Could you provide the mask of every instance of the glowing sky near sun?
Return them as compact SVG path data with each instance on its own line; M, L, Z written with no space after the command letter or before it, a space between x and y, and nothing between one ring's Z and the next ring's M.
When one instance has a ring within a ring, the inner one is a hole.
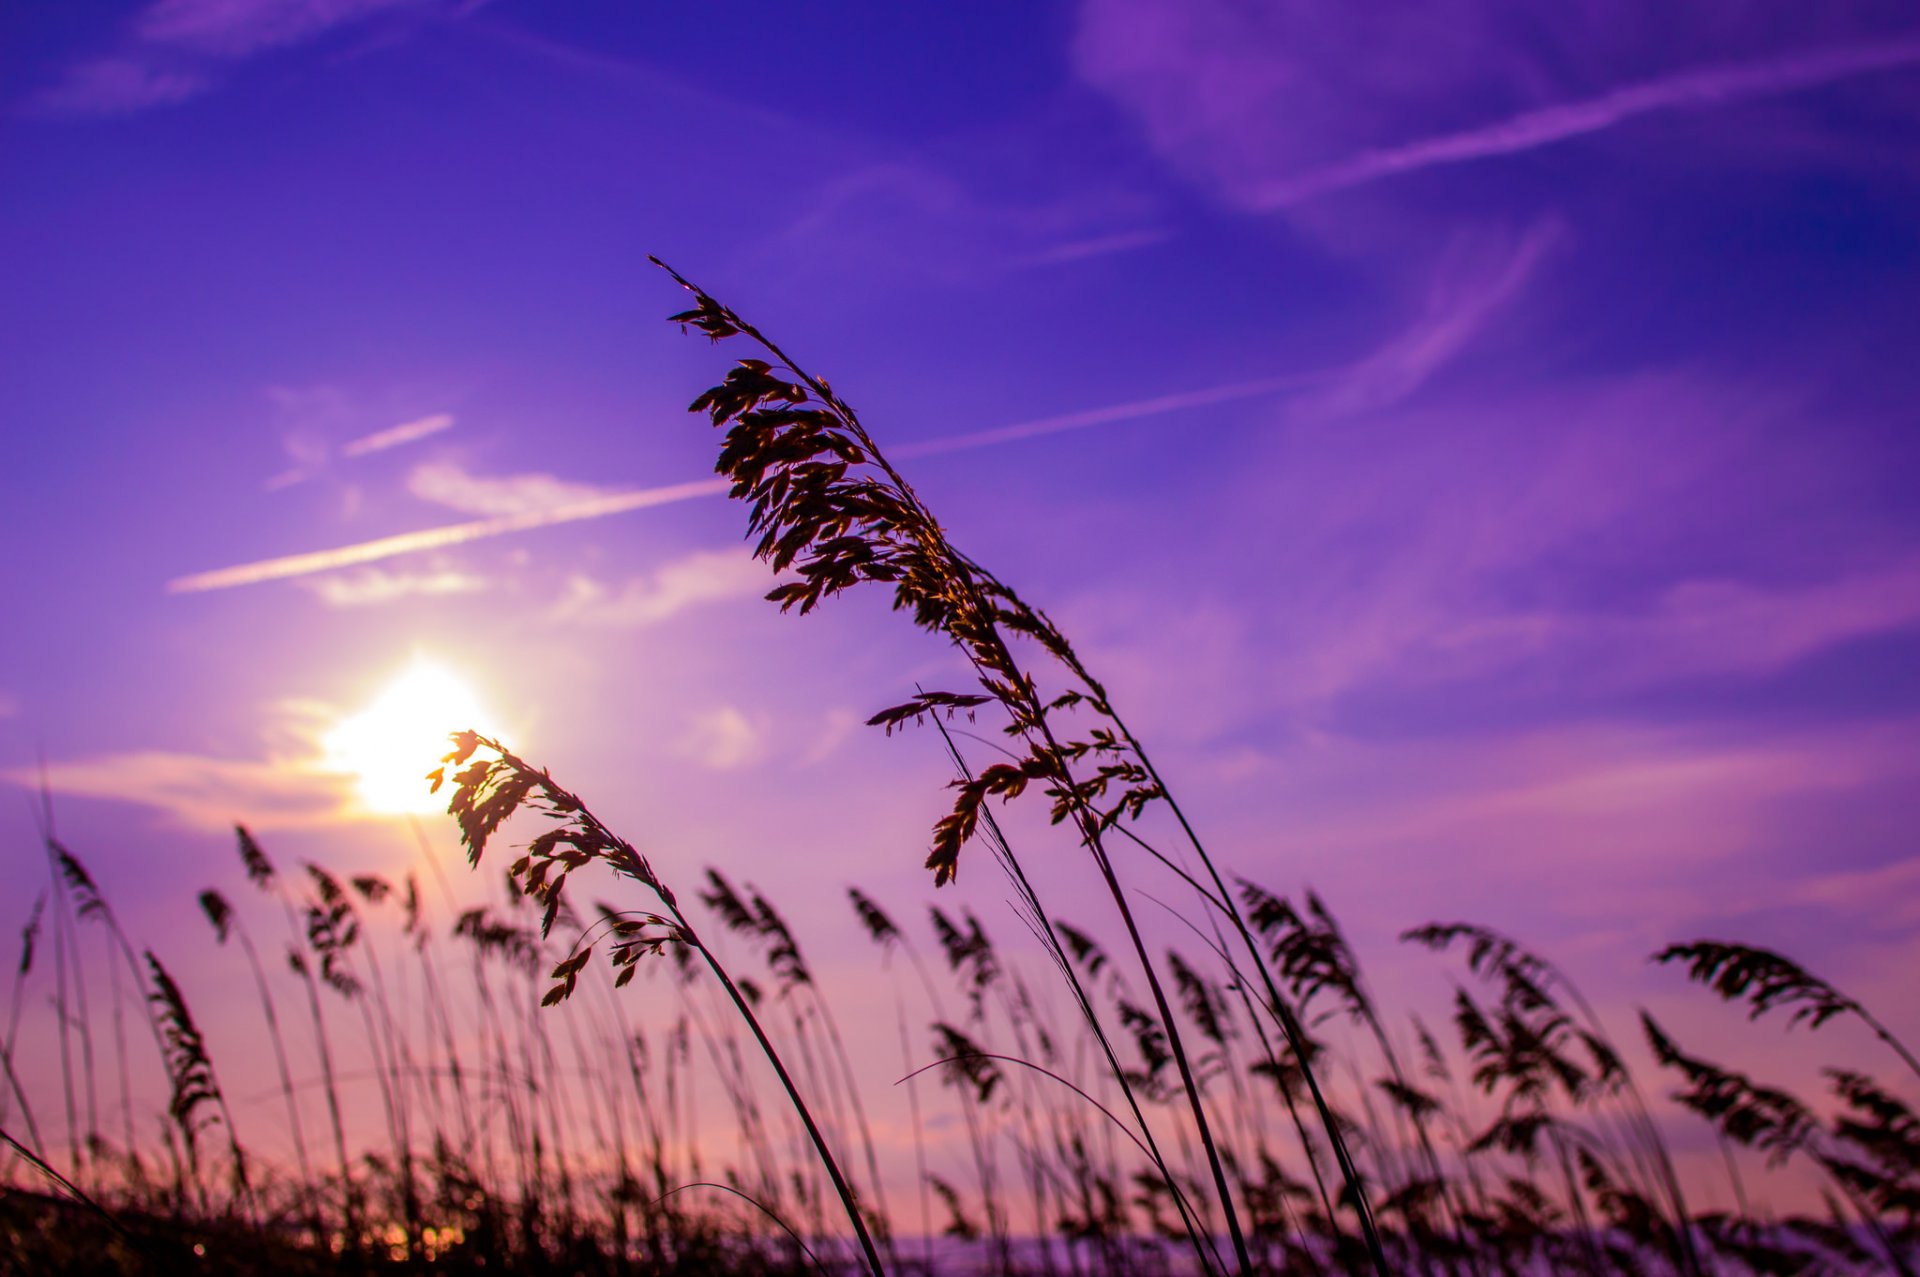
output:
M840 929L847 882L913 908L947 773L934 741L861 730L870 712L956 677L953 659L870 600L782 618L712 475L714 432L682 410L732 355L660 323L682 297L646 259L656 253L758 322L857 405L964 548L1048 607L1121 700L1226 861L1283 890L1313 882L1394 984L1432 969L1392 938L1429 917L1475 917L1550 946L1612 1005L1684 996L1642 960L1672 937L1725 933L1788 949L1865 996L1900 991L1920 954L1920 360L1920 21L1910 4L1738 0L1574 6L1458 0L1398 6L1167 0L812 5L414 0L135 0L0 8L0 528L0 756L7 855L43 873L31 811L44 776L62 828L141 934L212 970L211 939L171 921L195 890L236 874L226 828L243 820L295 854L390 868L419 854L403 820L439 734L490 714L634 837L690 866L715 860L791 899L827 964L866 960ZM984 857L965 868L955 895L1018 936Z
M324 761L353 778L362 808L377 814L425 814L445 810L445 798L431 793L421 781L449 749L449 730L475 730L496 739L503 734L490 718L472 687L458 674L430 660L416 657L364 706L343 718L326 732L322 740Z

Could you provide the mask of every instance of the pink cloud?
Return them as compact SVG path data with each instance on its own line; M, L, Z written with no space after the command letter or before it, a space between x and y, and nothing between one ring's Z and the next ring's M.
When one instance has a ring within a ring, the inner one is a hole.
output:
M1533 109L1473 129L1422 138L1396 146L1367 150L1332 165L1269 183L1253 197L1258 207L1283 208L1326 194L1426 168L1518 153L1596 133L1655 112L1702 108L1808 90L1861 76L1920 66L1920 40L1900 40L1882 43L1845 45L1755 63L1696 68L1663 79L1622 86L1592 98Z
M313 828L336 825L352 817L349 778L315 769L310 765L282 760L221 757L152 749L55 762L47 766L44 779L53 793L124 802L158 809L183 826L208 831L225 831L237 820L259 829ZM4 778L25 789L41 783L39 771L6 774Z
M412 443L454 427L455 419L451 414L439 413L398 424L349 441L341 446L341 456L356 457Z
M1437 0L1429 4L1355 8L1292 0L1249 6L1217 0L1084 0L1073 48L1078 73L1132 115L1150 145L1177 168L1242 208L1274 209L1414 170L1531 150L1596 133L1654 113L1711 109L1920 65L1920 45L1910 11L1894 5L1812 6L1783 3L1701 3L1680 10L1650 2L1537 6L1500 0Z
M582 623L620 628L638 628L655 624L700 604L733 598L758 597L772 588L775 579L769 569L743 548L714 551L698 551L667 563L647 575L632 577L614 589L583 573L570 578L564 599L553 609L553 618L560 623Z
M1519 237L1503 240L1489 236L1456 239L1446 248L1427 280L1415 319L1398 336L1347 369L1324 390L1301 401L1294 409L1296 417L1311 418L1375 411L1397 404L1418 390L1435 373L1466 352L1491 324L1517 303L1563 233L1557 222L1541 221Z
M417 0L155 0L133 23L134 34L144 43L181 48L221 59L241 59L270 48L284 46L311 39L332 28L390 9L417 6Z
M375 566L367 566L351 571L322 574L302 579L299 583L329 606L337 609L377 606L408 598L478 593L488 589L488 582L482 577L444 567L422 571L391 571Z
M517 516L549 511L567 506L598 501L612 494L612 490L596 485L565 480L550 474L538 472L499 476L474 475L453 462L431 462L416 467L408 478L408 489L415 497L470 515Z
M210 82L207 76L194 69L167 66L157 61L131 56L113 56L83 62L73 66L59 83L39 94L32 102L37 109L54 115L117 115L180 102L205 90Z
M58 83L34 97L32 106L51 115L119 115L180 102L212 89L223 69L274 49L291 47L388 12L436 12L448 9L442 0L153 0L130 21L115 53L75 64ZM470 1L459 13L478 7Z

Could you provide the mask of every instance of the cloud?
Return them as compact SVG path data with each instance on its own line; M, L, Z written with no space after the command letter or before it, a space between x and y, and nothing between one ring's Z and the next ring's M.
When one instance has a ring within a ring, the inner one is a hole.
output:
M1462 274L1436 282L1420 319L1371 354L1344 366L1241 380L1039 418L903 445L890 451L899 459L947 454L1178 413L1197 408L1316 390L1322 392L1318 410L1376 408L1408 394L1461 349L1519 292L1553 237L1543 224L1477 283ZM501 477L473 476L456 465L437 463L417 468L408 484L415 496L460 510L494 513L494 517L185 575L167 582L169 593L194 593L288 579L433 549L727 493L732 483L725 479L697 480L643 489L614 490L537 473Z
M1765 503L1756 469L1750 491L1734 491L1715 481L1734 457L1754 468L1753 443L1798 406L1769 386L1722 387L1675 375L1636 377L1401 412L1354 429L1294 436L1286 467L1266 497L1287 515L1269 533L1286 541L1272 569L1291 583L1283 643L1285 678L1294 695L1315 700L1408 677L1430 684L1458 678L1478 664L1538 654L1441 641L1459 628L1492 618L1542 613L1562 618L1579 633L1592 633L1594 620L1632 614L1635 599L1690 575L1688 547L1699 540L1695 519L1713 516L1739 527L1749 505ZM1638 568L1614 567L1611 554L1583 575L1570 576L1566 563L1580 564L1629 533ZM1547 653L1565 652L1562 634L1537 635ZM1551 607L1532 605L1551 583Z
M1810 908L1825 908L1857 929L1862 920L1871 920L1884 934L1906 938L1920 931L1920 858L1907 857L1889 864L1866 869L1817 872L1790 882L1744 883L1741 898L1717 900L1718 912L1730 913L1771 908L1804 912Z
M159 809L186 826L199 829L228 829L237 821L261 829L318 827L337 823L352 816L351 783L347 777L318 770L311 763L218 757L166 751L137 751L48 764L44 777L55 793L126 802ZM5 779L24 787L38 787L42 774L35 770L6 773Z
M1399 380L1377 375L1274 410L1282 425L1247 435L1245 462L1202 516L1194 555L1245 565L1225 582L1144 577L1061 601L1069 630L1114 667L1107 678L1141 700L1141 716L1190 741L1320 731L1377 738L1482 732L1567 719L1722 717L1737 680L1769 679L1810 656L1912 623L1920 607L1920 566L1856 539L1820 549L1821 525L1783 552L1777 513L1852 464L1828 434L1809 431L1821 408L1764 377L1730 385L1690 374L1563 380L1539 391L1485 390L1480 382L1329 423L1316 416L1327 404L1373 403ZM1511 271L1491 252L1488 284L1450 289L1469 301L1502 294ZM1719 705L1678 695L1709 678L1722 680ZM1465 332L1471 325L1434 318L1433 330ZM1500 311L1467 303L1483 324ZM1181 601L1168 621L1167 592Z
M815 766L828 760L853 736L865 725L868 715L843 706L837 706L828 710L815 737L799 758L798 763L801 767Z
M1521 0L1434 0L1420 6L1356 7L1292 0L1249 6L1222 0L1083 0L1073 50L1077 73L1132 115L1156 153L1239 207L1269 211L1422 169L1529 151L1606 130L1653 113L1712 109L1920 65L1920 33L1899 5L1813 6L1767 1L1735 5L1712 0L1680 9L1646 0L1611 5L1538 7Z
M403 423L366 435L343 444L340 450L342 457L355 457L414 442L454 427L455 419L451 414L440 413Z
M1818 731L1763 740L1716 740L1685 730L1558 726L1483 744L1450 740L1431 747L1459 755L1465 765L1439 791L1402 807L1369 831L1364 815L1355 826L1364 841L1473 847L1476 865L1490 878L1513 871L1549 888L1578 867L1590 886L1555 907L1570 914L1616 918L1639 903L1651 912L1697 913L1704 899L1735 911L1800 890L1789 885L1805 876L1850 875L1870 868L1859 862L1859 834L1888 813L1866 814L1912 784L1912 721L1891 726ZM1818 852L1809 851L1786 813L1811 812L1832 841Z
M730 705L693 714L686 730L676 744L676 752L714 770L732 770L757 761L764 753L766 727L764 721L757 722L738 709Z
M133 38L147 44L184 50L223 60L239 60L267 50L308 41L333 28L367 18L379 12L414 5L411 0L154 0L132 23Z
M477 6L473 3L455 6L440 0L151 0L125 27L114 53L73 64L61 80L32 99L33 108L55 115L112 115L180 102L216 87L222 71L268 51L295 46L382 15L461 14Z
M331 607L349 608L383 604L407 597L456 595L481 592L487 588L486 580L478 576L447 569L424 572L393 572L373 567L364 567L356 571L334 573L302 579L299 583Z
M336 460L355 460L430 438L452 428L457 423L453 414L442 412L413 418L370 432L365 429L370 418L377 420L381 411L361 404L342 386L324 384L270 387L267 394L273 408L276 430L292 464L289 469L269 479L264 487L272 492L318 477Z
M730 485L724 480L703 480L618 493L555 507L421 530L319 551L314 551L186 575L167 582L169 593L193 593L303 576L402 555L576 521L589 520L638 509L725 492Z
M208 89L211 80L202 72L183 66L167 66L152 60L129 56L110 56L78 63L55 85L39 94L32 103L38 109L52 115L120 115L184 101Z
M1429 721L1455 728L1556 718L1710 720L1727 714L1784 711L1802 717L1849 719L1868 707L1826 684L1816 708L1799 699L1800 673L1825 656L1866 642L1920 634L1920 556L1864 570L1829 564L1826 575L1807 581L1772 583L1727 576L1679 575L1635 607L1619 601L1518 610L1489 606L1485 589L1459 580L1435 582L1434 592L1389 610L1359 659L1336 637L1319 668L1330 680L1316 689L1350 725L1420 730ZM1907 703L1897 683L1888 683L1878 698L1882 710L1896 713ZM1848 666L1866 670L1865 657L1852 657Z
M698 551L665 565L648 575L632 578L615 591L586 575L574 575L568 582L567 593L553 611L554 620L633 629L655 624L697 604L731 598L763 595L772 585L772 574L743 547L719 551Z
M1653 614L1642 624L1630 626L1621 650L1636 653L1632 666L1663 677L1696 671L1774 673L1801 659L1853 639L1920 626L1920 555L1873 570L1805 584L1769 586L1728 579L1695 578L1679 582L1664 591Z
M1426 168L1518 153L1608 129L1643 115L1661 111L1714 107L1746 99L1795 93L1864 75L1920 65L1920 39L1887 43L1841 46L1754 64L1702 67L1663 79L1620 87L1594 98L1552 105L1518 114L1476 129L1423 138L1401 145L1362 152L1331 166L1271 182L1252 197L1256 207L1281 209L1329 193Z
M1173 233L1159 224L1161 210L1109 174L1092 171L1060 172L1057 151L1046 161L1052 173L1044 192L1008 192L1007 174L1039 159L1008 154L1052 142L1064 144L1043 121L1028 121L1029 131L1039 135L998 137L989 153L974 157L947 152L944 163L974 176L965 179L930 163L891 161L861 164L831 176L803 196L792 222L753 251L771 268L809 279L823 271L933 281L967 288L1000 273L1138 251L1166 241Z
M410 487L416 496L459 509L504 511L491 518L435 527L327 549L257 561L176 577L166 584L169 593L194 593L286 579L443 547L726 493L732 481L724 479L697 480L650 488L615 491L538 474L492 478L472 476L450 464L417 469ZM1325 382L1333 373L1311 372L1237 382L1043 418L907 445L893 451L900 457L939 455L1268 395Z
M1460 356L1519 297L1562 234L1558 222L1541 221L1512 243L1498 243L1485 236L1454 241L1428 280L1417 318L1396 338L1353 365L1323 391L1308 396L1293 408L1296 418L1340 416L1382 409L1411 397L1434 374Z
M1563 663L1579 665L1592 693L1608 694L1701 678L1732 677L1759 679L1780 674L1800 662L1851 642L1920 629L1920 555L1865 570L1837 573L1822 580L1774 584L1723 577L1688 576L1661 588L1646 609L1625 613L1513 613L1439 636L1441 645L1482 646L1482 658L1497 666L1516 664L1556 647Z
M1496 907L1503 896L1545 893L1548 911L1616 919L1634 903L1697 910L1698 891L1660 897L1677 882L1724 881L1726 864L1745 862L1741 882L1774 881L1784 865L1842 871L1860 846L1856 834L1886 818L1871 806L1911 807L1912 743L1918 720L1887 724L1843 725L1755 738L1648 724L1556 723L1508 734L1407 740L1301 739L1265 752L1256 775L1271 814L1240 817L1278 823L1270 836L1351 875L1354 862L1377 864L1400 848L1416 854L1398 888L1417 897L1442 883L1459 897L1482 896ZM1832 836L1817 850L1809 849L1804 830L1824 824ZM1463 884L1458 877L1461 864L1472 864L1475 878Z
M456 464L440 462L418 466L408 479L408 489L414 496L464 513L510 517L544 513L564 508L601 501L612 495L612 490L595 485L564 480L543 472L504 476L474 476Z
M1058 265L1136 251L1160 245L1172 238L1172 232L1162 228L1147 228L1072 239L1014 259L1012 264L1017 267L1034 267Z

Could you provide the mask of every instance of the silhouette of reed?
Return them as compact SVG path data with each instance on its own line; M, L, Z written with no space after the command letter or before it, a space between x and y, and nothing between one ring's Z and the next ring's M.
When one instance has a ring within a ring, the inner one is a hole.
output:
M681 907L574 910L556 884L595 858L653 872L617 840L572 865L601 838L585 805L526 764L490 755L498 779L535 778L522 799L566 819L531 838L511 883L536 911L506 902L435 914L419 903L350 921L318 886L286 967L250 966L265 1040L275 994L320 983L329 997L370 997L343 963L365 944L383 943L390 991L420 986L436 948L466 948L466 984L443 982L437 1012L354 1015L357 1033L333 1033L334 1073L321 1070L315 1030L280 1021L288 1072L259 1102L239 1103L183 987L155 954L136 950L159 1045L134 1071L158 1079L154 1146L109 1157L77 1138L49 1144L35 1105L63 1106L63 1079L36 1069L50 1093L32 1093L16 1061L31 1039L33 990L58 993L36 950L50 902L28 909L14 987L23 1011L11 1036L0 1231L35 1270L167 1271L199 1245L217 1273L268 1264L293 1271L788 1272L881 1268L889 1272L1168 1273L1200 1270L1171 1178L1195 1217L1219 1225L1204 1148L1179 1126L1187 1105L1157 1018L1097 929L1060 918L1053 930L1104 1020L1126 1077L1113 1076L1087 1019L1056 1016L1032 978L1057 971L1048 950L1006 950L971 911L933 905L916 928L855 887L846 920L916 971L894 987L900 1065L832 1048L825 1019L836 997L805 958L806 936L764 895L715 871L705 877L711 923L752 943L722 965ZM1830 1067L1825 1096L1809 1096L1701 1055L1644 1015L1645 1052L1623 1048L1564 972L1510 938L1467 923L1426 924L1405 940L1464 962L1447 1040L1378 1003L1328 903L1243 884L1243 899L1307 1034L1301 1039L1377 1212L1391 1272L1912 1272L1920 1240L1920 1136L1904 1043L1871 1009L1776 953L1719 941L1672 946L1655 957L1757 1016L1821 1034L1849 1018L1885 1043L1895 1076ZM1295 1059L1258 1044L1275 1019L1251 1001L1251 982L1196 928L1201 944L1166 948L1164 967L1245 1227L1251 1272L1350 1272L1370 1265L1349 1194L1314 1182ZM866 1148L852 1093L869 1114L929 1070L946 1084L915 1095L913 1135ZM304 1164L292 1136L333 1091L345 1116L343 1169ZM1682 1185L1672 1149L1690 1113L1725 1146L1724 1171ZM1813 1211L1773 1209L1754 1185L1797 1165L1815 1180ZM911 1227L871 1206L886 1175L926 1195ZM742 1053L730 1022L793 1068L784 1087ZM205 911L235 944L248 907L214 891ZM1129 1120L1123 1085L1155 1125L1165 1169ZM1633 1060L1651 1061L1675 1107L1649 1099ZM944 1109L957 1123L945 1139L929 1139L926 1120ZM411 1107L409 1124L386 1121L385 1090ZM819 1144L838 1162L847 1198L836 1195ZM858 1217L874 1246L847 1249ZM470 1093L464 1117L449 1059ZM481 809L492 787L464 785Z
M454 889L421 829L421 854L445 898L429 905L416 883L309 864L283 876L246 828L235 831L241 870L255 892L215 883L198 894L216 944L244 957L260 1038L277 1084L258 1099L237 1092L221 1029L196 1019L186 981L126 933L99 884L41 814L46 886L14 896L22 923L0 1052L0 1271L686 1274L835 1273L1500 1275L1913 1273L1920 1260L1920 1063L1887 1018L1785 956L1722 940L1673 944L1652 959L1758 1021L1820 1036L1853 1024L1894 1069L1829 1066L1815 1095L1769 1079L1764 1039L1737 1065L1709 1060L1643 1011L1634 1041L1620 1040L1568 973L1515 938L1469 922L1427 922L1401 937L1459 974L1445 1016L1426 1020L1384 1003L1329 902L1238 877L1211 852L1104 686L1051 619L957 547L845 401L734 312L681 279L695 299L673 322L757 348L692 405L725 431L718 454L782 609L806 612L855 587L885 588L906 619L964 656L974 681L960 690L919 689L871 717L883 731L928 726L954 779L931 824L925 863L937 890L954 882L963 857L992 859L1028 936L1010 945L965 904L940 896L902 908L847 883L848 914L809 918L725 866L660 868L568 789L497 740L462 731L432 785L445 791L474 875ZM1027 869L1050 829L1079 856L1100 894L1048 899ZM869 939L885 972L845 989L809 955L836 926ZM579 901L576 873L598 865L619 898ZM483 855L505 838L521 844L504 875ZM260 914L284 927L284 961L272 960ZM1037 804L1047 820L1002 821L1011 804ZM124 1028L127 1013L149 1024L152 1052ZM1165 900L1136 885L1149 872L1175 889Z

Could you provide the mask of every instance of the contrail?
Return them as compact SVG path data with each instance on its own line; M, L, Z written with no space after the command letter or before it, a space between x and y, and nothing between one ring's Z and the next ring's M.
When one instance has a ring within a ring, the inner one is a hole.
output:
M166 585L169 593L201 592L300 576L446 546L554 525L601 517L727 491L728 480L697 481L621 493L530 512L435 527L334 548L249 563L175 578Z
M1279 377L1251 380L1070 413L902 446L892 450L897 456L910 456L943 454L1198 407L1264 396L1321 382L1335 373L1318 371Z
M1419 169L1520 152L1610 128L1631 118L1659 111L1792 93L1863 75L1920 64L1920 38L1870 44L1847 44L1765 62L1701 68L1658 80L1623 87L1594 98L1524 112L1492 125L1361 153L1340 163L1270 184L1256 197L1258 205L1271 209L1287 207L1329 193Z
M168 593L203 592L301 576L457 544L725 493L732 484L726 479L706 479L617 493L529 512L439 526L328 549L269 559L177 577L166 584ZM1314 372L1238 382L1027 421L903 446L893 451L900 456L938 455L1199 407L1260 397L1324 380L1330 373Z
M345 457L355 457L384 450L422 439L450 428L456 423L452 414L441 413L397 425L350 441L340 447L340 454Z

